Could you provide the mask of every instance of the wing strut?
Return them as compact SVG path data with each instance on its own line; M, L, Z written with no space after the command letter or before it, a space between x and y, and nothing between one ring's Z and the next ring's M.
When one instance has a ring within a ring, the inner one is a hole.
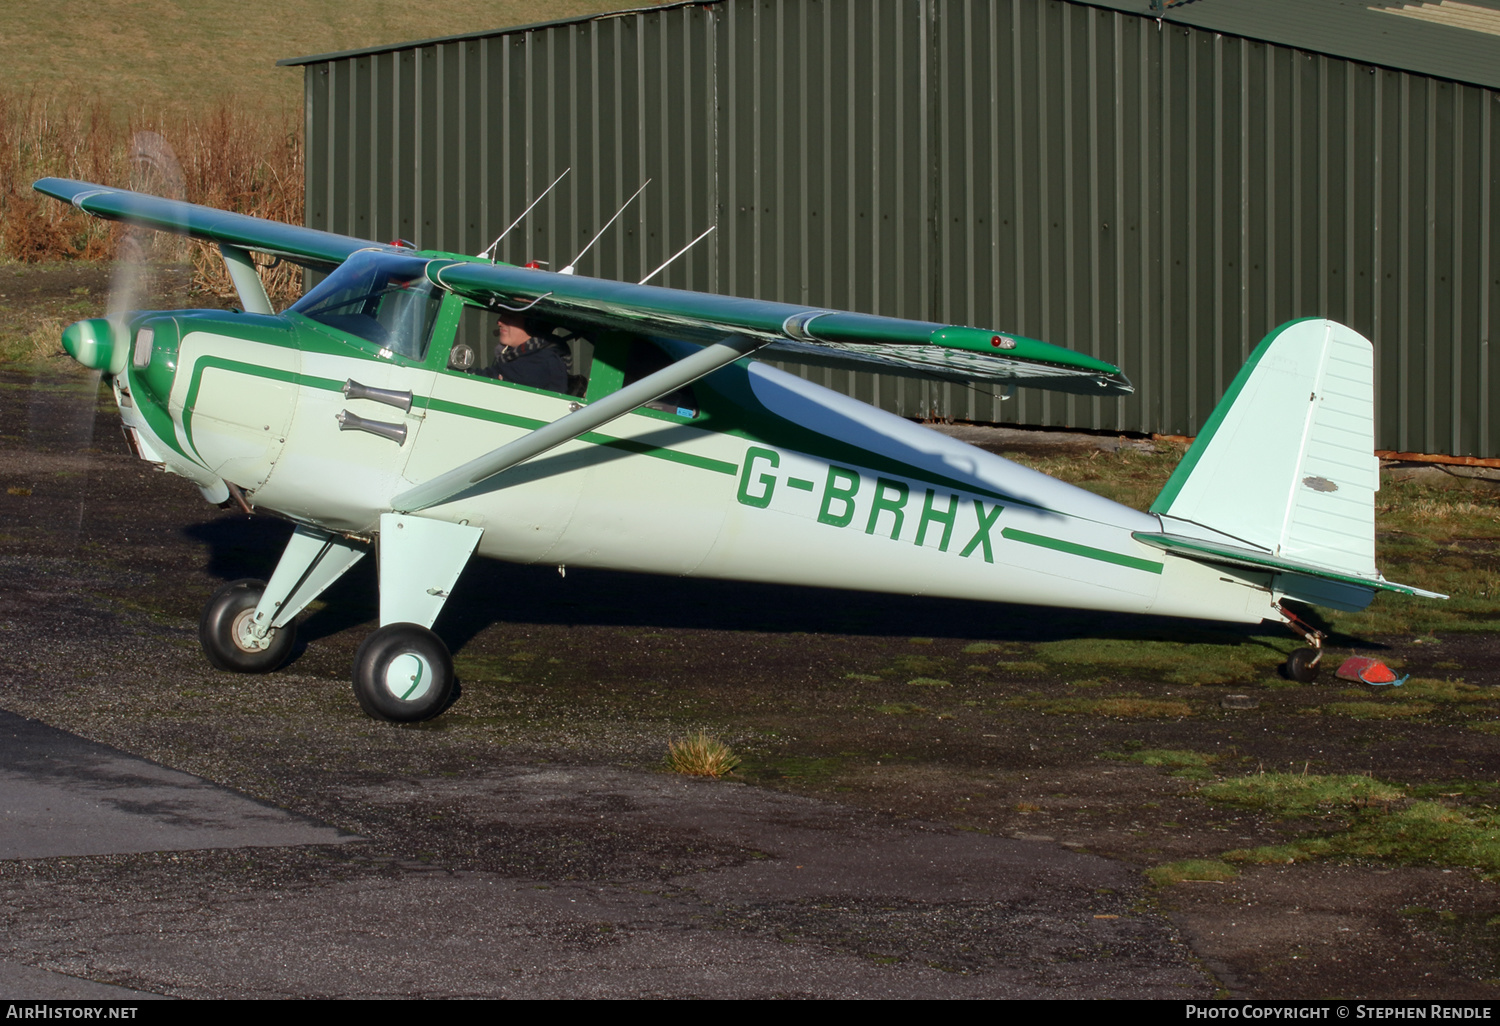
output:
M730 336L672 364L608 396L568 414L490 452L396 496L392 501L392 510L403 513L413 513L444 502L483 481L649 403L760 349L768 342L739 335Z

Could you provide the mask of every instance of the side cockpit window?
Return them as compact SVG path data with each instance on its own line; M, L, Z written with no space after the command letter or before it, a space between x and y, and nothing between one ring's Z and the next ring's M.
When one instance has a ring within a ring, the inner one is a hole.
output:
M464 310L448 363L449 370L566 395L584 396L594 347L586 336L558 322L543 318L470 306Z
M673 358L654 341L642 338L633 340L627 351L623 373L621 387L627 386L673 363ZM650 408L688 418L697 417L698 405L693 387L688 385L647 404Z
M355 254L289 309L336 331L355 336L373 345L418 362L424 360L442 299L442 292L426 280L424 259L369 252Z

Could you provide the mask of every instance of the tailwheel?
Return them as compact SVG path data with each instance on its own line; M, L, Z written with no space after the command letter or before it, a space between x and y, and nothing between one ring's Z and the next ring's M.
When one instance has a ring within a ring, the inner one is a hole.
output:
M1278 604L1279 611L1291 629L1302 635L1312 646L1294 650L1288 658L1285 669L1288 678L1304 684L1313 683L1319 675L1323 649L1324 634L1301 619L1283 605Z
M361 708L373 718L398 722L412 722L430 719L440 714L450 703L455 688L451 656L445 644L430 630L412 623L396 623L381 627L365 640L356 654L353 675L353 687Z
M242 673L269 673L278 668L290 653L295 641L295 624L290 622L259 637L252 629L254 612L266 588L266 582L252 579L241 579L224 586L208 602L200 619L199 638L201 646L209 662L218 669Z
M1290 679L1306 684L1313 683L1319 677L1322 652L1318 649L1305 647L1294 650L1287 659L1286 672Z

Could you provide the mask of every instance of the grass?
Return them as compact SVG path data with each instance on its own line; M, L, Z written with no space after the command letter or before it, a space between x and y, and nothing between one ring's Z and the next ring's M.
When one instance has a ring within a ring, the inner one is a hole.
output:
M887 675L907 677L911 676L924 677L932 677L946 669L952 663L948 659L917 653L896 656L889 667L879 672Z
M193 261L196 287L225 298L235 293L216 251L203 244L163 238L129 237L119 224L98 219L32 191L30 182L45 176L73 178L133 188L292 224L303 219L303 156L298 118L292 112L278 119L258 110L222 105L204 114L148 114L117 120L104 100L62 99L0 90L0 252L7 260L26 263L71 259L104 260L133 251L152 261ZM300 293L301 273L288 264L264 274L271 298L284 304Z
M351 5L322 0L268 0L250 17L228 17L214 0L107 0L103 3L60 0L61 7L20 6L8 12L0 49L8 73L0 94L0 260L26 262L68 259L111 260L122 250L124 230L32 192L30 182L46 176L72 178L169 195L214 207L297 224L303 221L302 69L275 67L280 58L365 47L630 8L626 0L455 0L435 10L382 0ZM183 243L162 259L193 261L196 288L228 300L235 292L216 252L200 243ZM273 301L283 306L301 293L301 270L287 264L262 272ZM144 169L162 165L154 156L170 149L182 169L180 189ZM3 339L5 360L28 359L29 346L12 333Z
M1143 719L1182 718L1193 714L1192 706L1184 701L1152 699L1130 696L1105 698L1071 698L1054 700L1031 698L1010 699L1004 704L1035 709L1045 714L1097 716L1112 718Z
M65 323L62 319L54 317L43 317L12 326L8 323L0 324L0 363L34 364L62 354L60 339Z
M1201 642L1189 641L1085 637L1036 644L1034 651L1037 657L1057 668L1087 666L1092 671L1103 666L1123 675L1152 678L1170 683L1200 685L1235 683L1265 679L1284 658L1284 650L1295 646L1295 638L1265 637L1246 643L1241 635L1226 635ZM1210 632L1191 631L1199 636Z
M1147 870L1146 875L1151 882L1159 886L1164 886L1181 882L1225 882L1237 878L1239 873L1234 867L1223 861L1202 859L1190 859L1170 863Z
M702 731L668 743L667 765L670 770L683 775L718 778L731 774L739 766L740 760L727 745Z
M1405 799L1407 793L1401 788L1365 776L1280 773L1259 773L1250 776L1225 780L1203 787L1199 794L1210 800L1266 811L1285 816L1305 816L1320 812L1365 808L1375 804L1386 805Z
M1008 458L1136 509L1145 510L1154 499L1186 449L1185 445L1165 440L1154 443L1154 450L1123 448L1113 453L1098 451L1041 457L1019 454L1007 454Z
M1209 766L1215 761L1214 757L1187 750L1155 749L1147 749L1135 752L1125 757L1126 761L1167 770L1174 776L1199 779L1208 777L1210 773Z
M1442 704L1471 706L1500 700L1500 689L1485 688L1467 683L1461 679L1451 679L1411 678L1399 691L1403 699L1420 699Z
M1288 844L1230 851L1224 854L1226 860L1250 863L1286 863L1334 857L1409 864L1431 864L1475 869L1488 878L1500 877L1500 815L1492 810L1463 810L1439 802L1415 802L1404 808L1372 810L1361 813L1347 829L1327 836L1302 839Z
M796 781L802 783L827 783L840 773L844 765L844 758L781 755L748 760L742 771L745 776L755 781L765 782Z
M1300 837L1290 842L1228 851L1221 856L1226 863L1283 864L1326 858L1473 868L1488 877L1500 877L1500 813L1488 806L1460 808L1440 801L1412 800L1407 788L1366 776L1281 773L1262 773L1224 780L1202 787L1198 793L1208 800L1254 810L1282 819L1320 821L1326 832Z
M216 0L60 0L49 6L8 4L5 33L0 34L0 55L10 85L21 90L108 97L128 110L203 110L230 96L274 115L300 108L304 82L301 68L274 66L278 59L476 31L639 6L622 0L451 0L441 5L416 5L389 0L363 0L356 4L319 0L264 0L251 12L228 13Z
M1432 712L1435 707L1433 703L1417 701L1362 701L1329 703L1323 707L1327 714L1367 720L1411 719L1420 717Z
M1316 611L1330 633L1361 637L1453 631L1500 631L1500 493L1483 482L1419 480L1386 471L1377 498L1377 562L1386 578L1452 596L1447 601L1419 599L1382 592L1364 612ZM1009 458L1137 509L1146 509L1164 484L1186 447L1163 440L1156 443L1156 452L1129 450L1043 457L1011 453ZM1161 668L1176 683L1219 683L1263 676L1267 663L1253 654L1229 649L1217 657L1205 649L1219 646L1181 646L1178 655L1144 648L1128 661L1144 671ZM1106 645L1096 654L1053 649L1052 659L1112 662ZM1277 637L1269 643L1280 651L1296 646Z

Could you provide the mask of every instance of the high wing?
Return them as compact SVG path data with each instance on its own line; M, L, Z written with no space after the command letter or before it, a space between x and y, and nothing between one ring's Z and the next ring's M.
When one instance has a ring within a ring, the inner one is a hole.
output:
M757 354L765 358L869 371L913 373L962 384L1023 385L1096 396L1129 394L1134 388L1118 367L1090 356L1012 333L618 282L491 263L478 258L465 260L437 257L428 262L427 275L435 284L481 305L531 308L535 314L575 326L660 335L711 345L731 336L767 344ZM173 200L71 180L48 178L35 182L34 189L97 216L189 236L228 247L270 254L314 269L329 270L357 252L369 250L413 255L410 250Z
M318 269L331 269L361 250L391 251L410 255L410 251L337 234L214 209L209 207L66 179L44 178L34 183L33 189L98 217L272 255Z
M1052 363L924 345L859 346L843 343L808 343L785 340L773 343L756 353L759 358L808 366L873 373L917 374L935 380L959 385L1024 386L1088 396L1128 394L1134 390L1122 373L1108 375Z
M757 355L800 362L822 362L861 370L919 372L944 381L1029 385L1091 395L1129 394L1134 388L1118 368L1102 360L1047 343L1004 332L618 282L482 262L432 262L427 275L437 285L480 303L534 308L537 315L608 329L660 335L708 344L732 334L771 343Z

